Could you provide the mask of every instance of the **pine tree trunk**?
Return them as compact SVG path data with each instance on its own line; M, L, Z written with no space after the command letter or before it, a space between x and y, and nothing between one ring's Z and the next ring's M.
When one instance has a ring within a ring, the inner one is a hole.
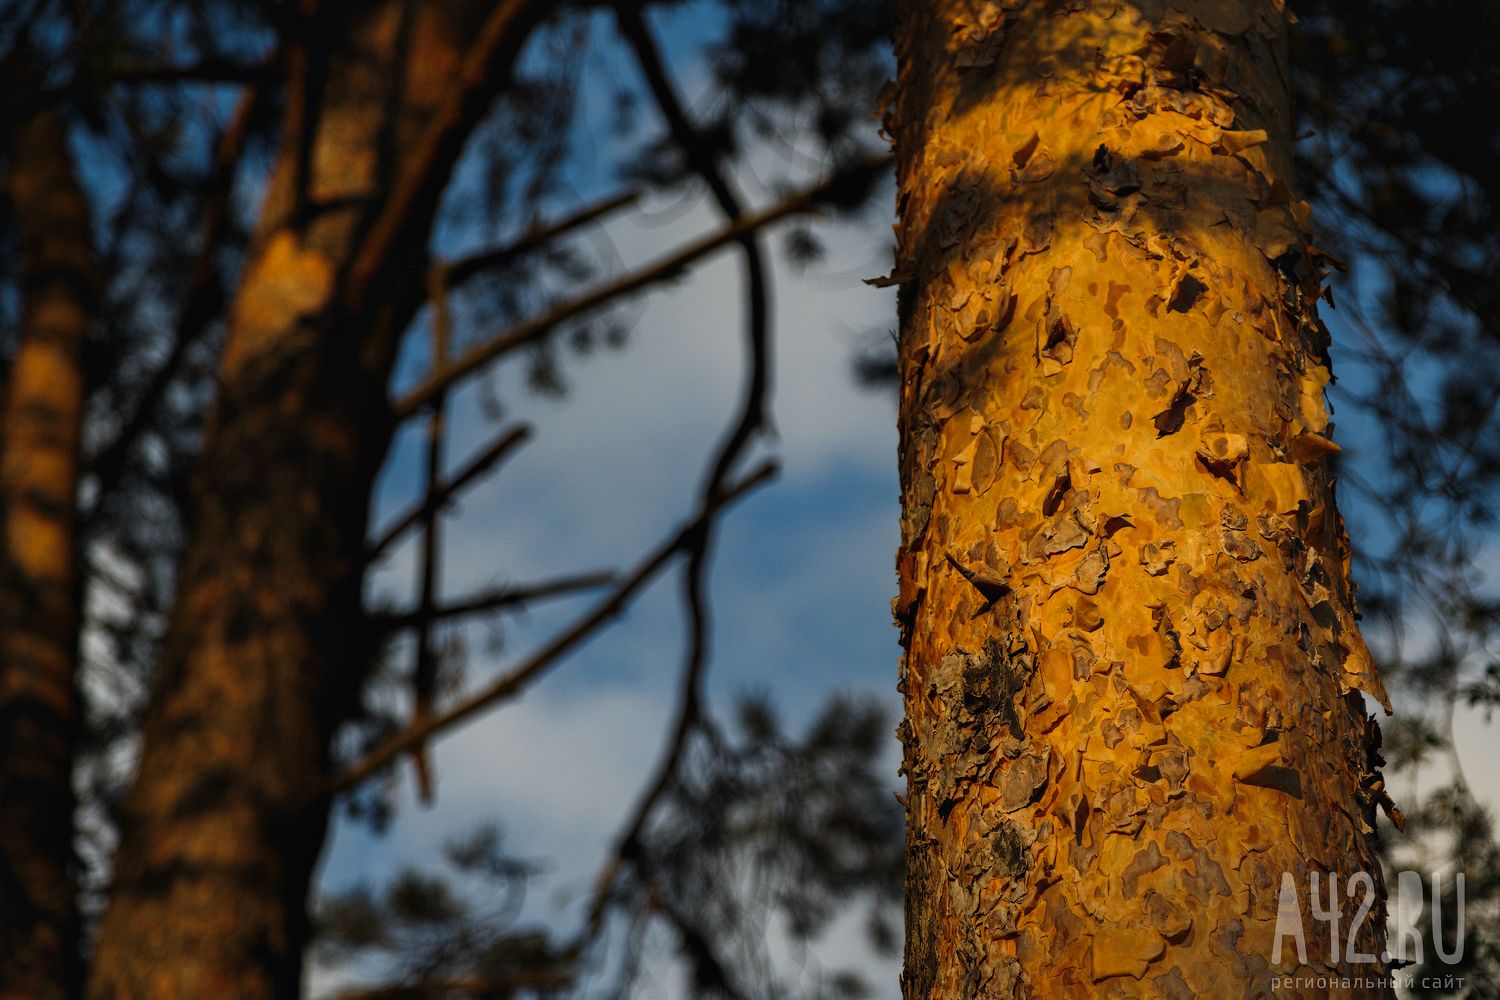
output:
M89 207L77 180L64 122L53 112L40 112L13 132L6 191L18 234L22 292L18 348L10 368L0 436L0 524L3 528L0 574L0 1000L59 1000L76 995L79 986L78 917L76 902L72 770L80 713L76 685L78 602L76 499L84 388L80 357L95 307L96 284Z
M320 85L316 65L292 82L282 150L232 313L217 400L194 484L192 533L147 717L139 774L127 799L110 905L103 920L89 984L92 1000L285 999L299 994L309 878L326 833L329 741L353 706L371 654L360 608L368 498L391 434L386 385L400 331L385 319L402 311L372 307L350 316L342 303L352 262L478 29L497 5L477 2L416 5L392 0L355 9L330 35L336 45ZM393 301L420 287L435 195L382 270L392 281L375 296ZM528 14L511 26L519 36L504 48L507 70L536 16ZM302 93L322 95L315 123L297 113ZM316 136L309 155L298 157L296 142L308 132ZM428 181L440 190L448 175L442 170ZM298 174L306 170L306 195L298 193Z
M1321 272L1306 234L1307 206L1291 192L1292 123L1285 73L1286 14L1277 0L1175 0L1174 4L941 0L903 5L897 106L903 539L899 561L908 817L906 1000L994 997L1260 997L1298 962L1271 963L1282 873L1290 873L1306 907L1309 873L1368 874L1384 900L1373 846L1375 735L1357 688L1385 699L1355 624L1345 532L1334 505L1327 410L1328 342L1314 311ZM1330 957L1307 913L1308 974L1330 969L1374 979L1383 966ZM1385 904L1377 903L1353 937L1361 952L1381 954ZM1352 989L1283 989L1277 996L1386 995L1356 979ZM1343 904L1346 930L1359 899Z

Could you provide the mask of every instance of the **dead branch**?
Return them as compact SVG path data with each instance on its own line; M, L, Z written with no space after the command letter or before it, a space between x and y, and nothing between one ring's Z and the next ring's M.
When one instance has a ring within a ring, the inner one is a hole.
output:
M340 303L345 316L362 316L372 290L382 288L399 263L396 248L406 243L422 244L411 229L421 220L429 218L470 133L488 109L492 99L509 78L517 58L533 28L547 13L551 5L535 0L501 0L481 27L473 47L466 53L445 95L433 112L427 126L413 148L403 157L404 167L352 259L342 284Z
M454 497L476 479L490 470L513 450L532 436L532 428L524 425L503 433L450 478L429 489L423 499L394 520L371 544L367 552L367 563L375 563L389 547L410 529L419 523L429 507L441 508L452 502Z
M422 512L423 536L419 605L414 623L417 631L416 659L413 675L414 713L419 719L429 714L437 676L438 656L432 645L433 613L436 605L441 541L441 514L434 491L441 480L448 396L443 393L435 396L429 407L426 441L424 492L427 499ZM429 269L427 290L433 307L431 328L432 364L440 368L449 354L450 315L447 302L448 288L447 270L440 265ZM420 801L429 805L433 798L431 766L424 743L412 749Z
M326 783L325 791L331 794L351 787L373 775L411 747L449 729L484 710L520 694L533 681L620 612L676 556L691 544L694 537L718 512L776 474L777 467L768 461L737 483L721 491L710 503L704 505L694 518L646 556L630 575L585 615L511 671L439 713L417 721L365 755Z
M711 524L694 538L682 581L687 640L676 719L658 767L618 836L610 857L600 872L581 944L585 946L599 935L620 869L629 864L643 877L648 876L641 840L651 815L664 798L684 758L690 736L703 719L702 680L708 661L710 629L705 576L712 541ZM716 453L702 489L705 504L712 499L764 423L769 377L769 292L762 253L752 231L740 239L746 261L746 340L749 359L743 401L737 418ZM733 222L743 217L740 202L707 145L694 129L667 75L665 64L638 9L621 7L616 13L622 33L631 45L661 111L679 145L712 192L722 212ZM669 908L664 910L681 931L683 946L701 972L716 974L725 993L734 993L706 942L693 936L693 927Z
M446 272L448 291L452 292L490 270L502 267L542 248L550 243L639 200L643 192L635 187L615 193L583 206L552 222L538 222L506 244L481 250L449 262L434 261L427 268L429 273L441 268ZM389 305L392 329L405 330L411 323L421 305L430 299L415 282L407 282L398 287Z
M638 187L617 192L581 207L553 222L539 224L528 229L512 241L502 246L477 252L446 264L450 289L459 287L484 272L507 264L549 243L553 240L592 223L622 208L635 204L643 194Z
M668 256L550 308L545 314L518 324L461 352L444 368L429 375L394 402L392 409L397 419L408 419L420 410L431 397L507 353L537 341L567 321L623 297L680 276L690 265L753 232L787 217L815 210L819 202L857 173L872 170L889 162L886 156L865 160L811 187L805 188L691 243Z
M738 420L728 434L709 473L706 489L711 492L723 481L750 441L764 423L770 373L769 286L763 253L756 238L758 230L748 230L735 239L744 252L746 283L746 344L749 357L744 398ZM675 140L696 172L701 176L727 220L732 224L744 219L742 201L718 163L717 155L690 120L671 80L660 52L638 7L624 4L617 9L617 23L632 48L657 105Z
M189 276L168 354L146 385L115 437L98 451L88 464L96 479L96 496L106 497L123 475L131 450L150 423L160 401L178 373L191 347L198 342L218 311L222 297L217 274L216 259L230 228L233 180L252 130L251 126L265 99L265 88L255 87L246 90L218 141L213 168L204 190L203 235L195 264Z
M596 571L565 576L529 585L504 585L483 590L463 599L445 604L436 604L427 611L428 619L433 624L458 618L484 614L510 608L522 607L540 600L571 595L608 586L618 581L618 575L610 571ZM418 626L423 611L419 608L411 611L371 615L371 625L382 632L391 633Z

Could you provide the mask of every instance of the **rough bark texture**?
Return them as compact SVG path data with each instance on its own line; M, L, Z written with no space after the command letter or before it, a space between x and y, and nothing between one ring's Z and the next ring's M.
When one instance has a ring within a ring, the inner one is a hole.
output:
M391 432L386 385L399 330L387 320L395 311L350 300L353 284L366 281L372 302L399 302L422 272L428 228L457 146L425 181L434 189L402 192L416 208L386 257L363 259L402 176L475 34L493 11L525 4L415 3L350 4L346 21L314 24L313 46L330 45L333 55L293 58L283 149L232 313L221 373L222 385L196 477L192 533L144 733L141 769L127 800L113 888L88 985L93 1000L171 1000L298 996L308 881L325 833L328 803L323 793L331 737L352 706L369 657L359 608L368 498ZM500 58L514 61L520 38L503 47ZM511 25L523 38L535 15ZM302 156L297 147L304 136L315 137Z
M79 984L78 925L74 876L72 762L80 718L76 682L77 643L76 501L83 388L80 357L95 305L95 276L89 209L78 184L63 120L44 111L12 132L6 192L18 231L22 302L17 352L10 369L0 437L0 658L0 999L57 1000L75 995Z
M1385 700L1355 623L1345 532L1334 506L1324 389L1329 379L1326 332L1315 316L1320 259L1306 237L1307 206L1292 194L1284 12L1277 0L1086 2L944 0L904 6L898 45L900 77L895 115L900 193L903 533L896 612L904 641L905 767L909 783L906 1000L990 997L1269 997L1272 947L1282 872L1291 872L1305 904L1308 871L1381 875L1373 849L1374 733L1357 688ZM1328 964L1327 935L1305 914L1313 973L1333 968L1374 978L1380 965ZM1378 904L1355 937L1363 952L1381 953L1385 910ZM1348 995L1311 988L1276 995Z

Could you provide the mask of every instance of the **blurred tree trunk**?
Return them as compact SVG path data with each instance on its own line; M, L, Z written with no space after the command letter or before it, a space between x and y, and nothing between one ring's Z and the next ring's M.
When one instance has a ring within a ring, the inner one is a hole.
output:
M282 149L230 318L219 393L196 474L191 535L147 717L140 771L126 801L114 883L90 975L90 997L168 1000L287 998L299 993L309 877L326 833L329 740L354 705L371 652L360 609L368 499L392 430L386 386L400 332L391 303L421 287L430 223L459 147L494 92L509 71L541 5L515 2L331 4L344 14L314 17L291 50ZM404 186L434 123L457 131L419 190ZM499 37L492 59L476 77L465 53ZM394 239L383 230L400 198L410 208ZM474 98L455 116L443 102L457 86Z
M1308 207L1292 194L1284 12L1277 0L1181 0L1173 5L907 2L898 41L899 258L903 536L897 616L904 628L905 765L909 786L905 998L1268 996L1282 873L1290 873L1305 906L1310 872L1339 874L1340 957L1329 967L1327 927L1303 915L1313 967L1371 976L1383 966L1352 960L1341 944L1362 897L1342 899L1346 878L1368 871L1375 905L1351 940L1372 957L1383 950L1384 892L1372 841L1378 758L1358 687L1385 700L1355 623L1345 532L1334 506L1326 407L1327 336L1314 311L1321 272L1305 231Z
M76 684L78 601L76 502L84 388L80 359L95 308L96 280L89 207L78 182L63 120L54 113L41 111L11 132L6 190L17 233L22 292L18 344L9 372L0 437L0 517L4 527L0 571L0 805L0 999L52 1000L76 995L79 984L77 889L74 879L72 763L80 720Z

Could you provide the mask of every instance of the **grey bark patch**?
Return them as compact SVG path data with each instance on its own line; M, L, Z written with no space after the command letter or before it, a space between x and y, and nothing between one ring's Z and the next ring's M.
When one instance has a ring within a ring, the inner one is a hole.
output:
M1225 552L1235 559L1242 562L1249 562L1260 558L1262 552L1258 544L1244 533L1226 528L1222 534L1222 543Z
M922 769L930 775L940 816L944 816L960 798L965 787L980 779L997 746L1009 745L1013 754L1019 748L1023 730L1017 702L1034 674L1034 658L1019 639L1010 648L991 637L977 654L960 648L942 658L930 679L928 694L940 707L922 745ZM997 722L1009 731L1009 737L999 735Z
M1001 781L1001 809L1008 813L1018 810L1034 801L1045 787L1048 779L1048 767L1050 760L1050 749L1044 745L1040 753L1028 752L1003 766Z
M1028 843L1019 826L1010 820L1004 820L1000 824L995 833L992 845L997 867L1004 876L1011 879L1020 879L1025 877L1033 863Z
M1165 865L1168 861L1161 853L1157 844L1151 840L1146 848L1139 852L1122 874L1122 885L1126 898L1133 898L1137 893L1139 879Z
M1151 576L1160 576L1167 572L1170 565L1176 560L1175 543L1170 540L1165 540L1159 543L1147 543L1141 547L1139 560L1146 573Z
M965 681L964 706L971 716L993 713L1007 726L1015 739L1022 739L1023 733L1016 700L1029 684L1034 668L1030 655L1025 652L1007 650L996 638L987 639L981 654L969 655L964 674Z
M928 901L939 899L939 886L935 877L934 855L937 847L933 841L923 839L918 831L914 829L908 832L906 856L905 897L905 922L907 937L902 973L903 995L913 997L930 997L936 985L939 955L939 930L934 915L937 908Z
M1163 1000L1196 1000L1197 995L1187 984L1183 977L1179 967L1175 966L1167 973L1153 978L1152 982L1156 987Z
M1073 588L1086 595L1096 595L1103 584L1109 568L1109 560L1104 550L1100 548L1086 554L1073 575L1063 584Z

